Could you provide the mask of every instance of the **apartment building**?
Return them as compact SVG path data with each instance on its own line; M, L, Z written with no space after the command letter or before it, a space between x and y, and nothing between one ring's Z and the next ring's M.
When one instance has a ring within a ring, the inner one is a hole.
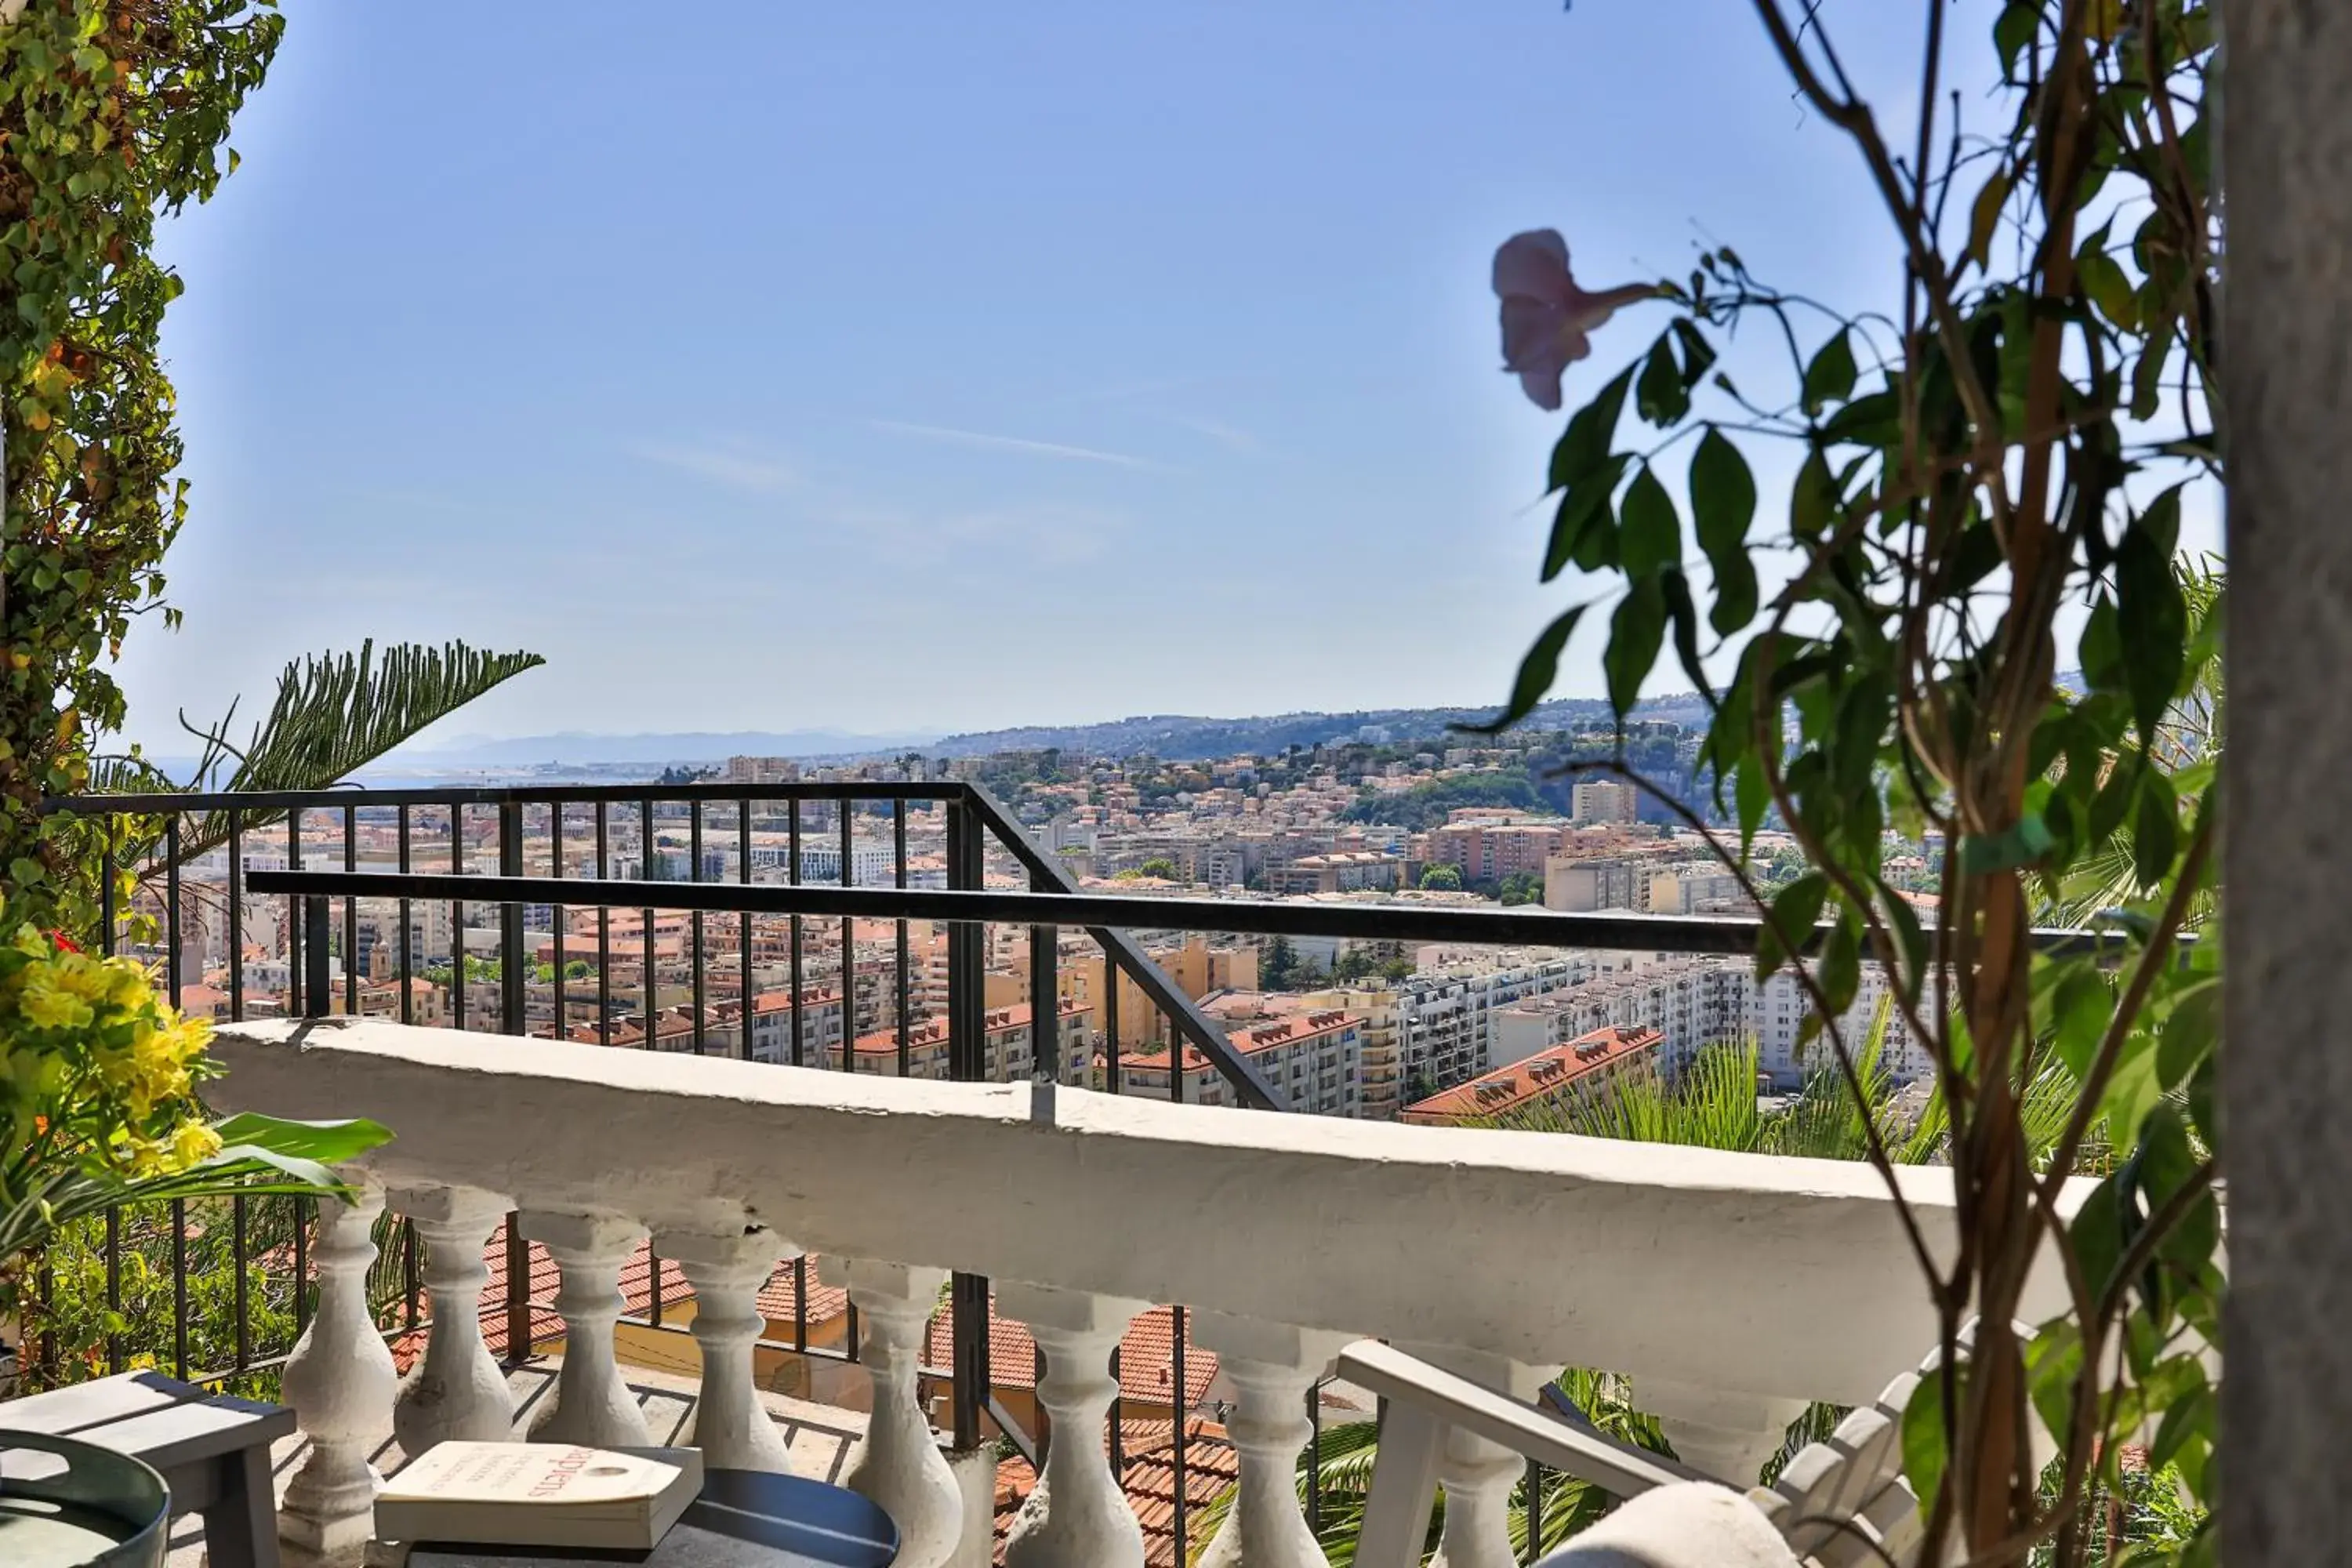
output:
M1496 1011L1490 1067L1500 1068L1531 1058L1597 1031L1614 1027L1658 1035L1662 1067L1671 1076L1706 1046L1738 1039L1748 1026L1747 992L1727 970L1748 968L1744 960L1643 956L1633 964Z
M1576 824L1633 823L1638 819L1638 793L1632 784L1612 779L1589 778L1576 783L1571 795L1572 816Z
M1034 1076L1033 1010L1026 1002L988 1010L984 1015L983 1056L985 1079L997 1082L1024 1082ZM1058 1082L1089 1084L1097 1043L1091 1006L1075 1000L1066 1000L1059 1006L1061 1046L1055 1073ZM908 1025L907 1052L908 1077L939 1079L951 1078L949 1025L943 1016ZM862 1034L855 1042L856 1071L883 1076L898 1075L899 1037L896 1028Z
M1227 1038L1287 1100L1295 1112L1360 1118L1361 1020L1351 1014L1331 1010L1308 1012L1232 1032ZM1178 1098L1187 1104L1223 1105L1235 1104L1233 1090L1206 1055L1187 1043L1179 1067L1166 1049L1122 1061L1122 1092L1169 1099L1172 1073L1181 1074Z
M1590 1102L1634 1079L1654 1080L1659 1076L1663 1037L1656 1030L1601 1027L1407 1106L1399 1119L1409 1124L1437 1126L1510 1122L1570 1100Z
M1384 981L1369 980L1360 984L1317 990L1299 998L1308 1011L1345 1013L1359 1019L1358 1116L1363 1120L1393 1121L1402 1108L1404 1088L1400 1024L1403 994Z
M1423 950L1418 973L1399 984L1398 1058L1405 1097L1417 1097L1473 1079L1494 1067L1494 1019L1497 1011L1533 997L1550 994L1632 963L1627 956L1578 952L1518 950L1466 950L1458 955L1434 948Z
M1336 850L1322 854L1303 856L1267 874L1266 891L1280 896L1298 896L1333 892L1394 889L1402 884L1404 862L1402 857L1373 850Z
M1460 867L1465 880L1482 882L1499 881L1518 872L1542 876L1547 859L1559 850L1564 822L1488 817L1453 820L1428 832L1424 858L1426 864Z

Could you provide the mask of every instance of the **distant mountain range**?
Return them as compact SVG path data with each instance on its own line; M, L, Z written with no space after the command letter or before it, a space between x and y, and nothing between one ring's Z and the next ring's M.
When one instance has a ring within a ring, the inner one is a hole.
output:
M1299 712L1243 719L1156 714L1087 725L1026 727L946 736L925 748L932 754L954 756L1052 748L1104 755L1148 753L1175 761L1278 752L1286 748L1375 738L1392 743L1423 741L1462 742L1455 727L1484 722L1495 717L1491 706ZM1541 704L1520 726L1538 731L1607 720L1610 706L1601 700L1559 700ZM1698 700L1695 695L1647 701L1637 711L1639 717L1686 721L1704 714Z
M915 751L932 756L965 756L1051 748L1097 755L1122 756L1146 752L1173 760L1190 760L1367 739L1397 742L1445 741L1458 725L1485 721L1493 715L1489 707L1461 707L1295 712L1264 717L1140 716L1091 724L1023 727L941 736L921 731L868 734L826 730L600 735L578 731L504 739L471 736L397 754L390 763L403 771L601 764L658 767L714 763L734 755L783 756L811 761L848 759ZM1542 704L1525 722L1526 729L1553 729L1607 719L1608 704L1597 700L1562 700ZM1643 703L1639 716L1695 723L1704 717L1695 696L1672 696Z
M404 751L394 759L404 765L507 767L552 763L642 763L663 766L709 762L739 754L803 758L856 756L928 748L937 737L928 732L868 734L830 730L803 730L788 731L681 732L616 735L574 731L512 738L463 736L444 743Z

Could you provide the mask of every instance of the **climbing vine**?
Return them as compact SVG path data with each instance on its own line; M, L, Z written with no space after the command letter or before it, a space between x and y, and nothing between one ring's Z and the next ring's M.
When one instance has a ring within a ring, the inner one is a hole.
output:
M5 416L5 518L0 534L0 876L12 909L45 911L49 921L85 929L94 921L97 858L83 839L95 829L41 813L43 796L81 789L89 776L91 737L121 724L124 697L109 669L139 616L175 617L163 603L163 556L187 516L173 388L158 356L161 322L182 283L152 256L156 217L209 197L236 161L225 144L234 113L264 77L283 31L274 0L21 0L0 8L0 415Z
M2210 0L2008 0L1965 58L1948 0L1914 5L1924 44L1913 137L1892 142L1845 71L1832 23L1805 0L1751 0L1797 97L1857 154L1895 238L1896 316L1844 310L1772 287L1730 247L1711 244L1686 279L1587 291L1570 275L1566 240L1549 229L1511 237L1495 260L1507 365L1542 407L1563 405L1562 378L1620 310L1665 313L1664 330L1570 416L1548 472L1559 501L1542 569L1605 585L1538 637L1498 728L1541 700L1583 618L1609 620L1599 660L1621 721L1661 665L1695 687L1714 715L1700 755L1712 802L1656 791L1744 881L1764 914L1758 972L1791 971L1812 1005L1804 1028L1865 1110L1864 1058L1841 1027L1869 963L1889 978L1897 1024L1932 1061L1937 1155L1951 1169L1953 1243L1939 1244L1895 1173L1885 1130L1862 1122L1940 1322L1937 1369L1916 1386L1898 1438L1928 1534L1918 1562L2211 1562L2221 1274L2218 879L2221 582L2182 551L2183 502L2208 499L2226 472L2228 411L2215 306L2225 235L2210 178L2217 10ZM1771 890L1753 877L1749 851L1768 818L1794 836L1807 868ZM1889 846L1932 847L1941 858L1939 890L1924 912L1888 874ZM2105 1507L2148 1494L2151 1475L2180 1503L2158 1527L2109 1529ZM2032 1137L2038 1085L2065 1089L2054 1142ZM2036 935L2036 919L2070 908L2098 929L2070 940ZM1744 326L1769 351L1743 347L1736 383L1719 362ZM1655 786L1623 757L1597 765ZM1953 89L1968 79L1998 84L1988 99Z

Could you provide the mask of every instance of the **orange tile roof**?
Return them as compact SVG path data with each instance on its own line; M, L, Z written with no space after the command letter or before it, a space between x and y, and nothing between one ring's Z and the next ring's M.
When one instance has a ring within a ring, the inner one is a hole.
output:
M1605 1026L1408 1105L1402 1113L1402 1121L1434 1122L1469 1121L1494 1116L1530 1101L1556 1095L1564 1088L1644 1051L1654 1051L1664 1039L1655 1029Z
M1122 1398L1161 1406L1170 1405L1172 1387L1173 1308L1155 1307L1139 1315L1130 1325L1119 1346L1120 1390ZM992 1296L990 1336L992 1383L1001 1388L1027 1390L1034 1387L1037 1351L1026 1325L996 1314ZM1218 1364L1214 1354L1193 1342L1188 1332L1185 1349L1185 1410L1195 1408L1204 1400ZM944 1368L953 1363L952 1324L944 1311L931 1319L926 1350L926 1365Z
M1179 1553L1175 1538L1175 1428L1172 1421L1122 1421L1122 1489L1143 1532L1147 1568L1179 1568L1191 1552ZM1187 1507L1186 1530L1191 1548L1206 1543L1201 1522L1207 1508L1238 1482L1238 1456L1223 1426L1198 1417L1186 1420L1184 1430L1184 1492ZM1033 1469L1017 1456L999 1462L994 1492L995 1561L1002 1563L1005 1533L1036 1483Z

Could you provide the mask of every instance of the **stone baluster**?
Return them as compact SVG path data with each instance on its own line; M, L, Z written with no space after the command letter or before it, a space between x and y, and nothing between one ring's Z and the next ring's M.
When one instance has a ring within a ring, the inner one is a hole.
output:
M1438 1459L1437 1477L1444 1492L1444 1510L1441 1542L1432 1568L1512 1568L1517 1560L1508 1537L1511 1490L1526 1473L1527 1459L1514 1449L1456 1428L1448 1430ZM1533 1402L1549 1374L1540 1369L1486 1352L1447 1347L1418 1347L1414 1352L1454 1373L1526 1402Z
M521 1235L546 1246L562 1271L556 1308L565 1322L564 1352L551 1406L535 1424L531 1439L606 1447L647 1447L652 1442L639 1403L620 1374L614 1357L614 1323L625 1307L618 1282L624 1264L646 1230L637 1222L617 1215L525 1212L518 1217Z
M703 1450L706 1467L794 1474L784 1438L757 1394L752 1346L766 1326L756 1299L780 1258L797 1249L772 1231L757 1226L724 1234L666 1230L655 1236L654 1249L664 1259L677 1262L697 1298L691 1330L702 1360L693 1443Z
M862 1360L873 1383L867 1436L851 1464L844 1483L884 1509L897 1524L902 1540L898 1562L904 1568L944 1568L952 1559L962 1531L961 1492L919 1400L919 1375L928 1325L947 1279L947 1271L882 1261L825 1258L820 1263L826 1282L845 1287L859 1316Z
M318 1279L317 1309L282 1371L282 1393L310 1446L303 1463L288 1485L278 1522L286 1562L300 1568L338 1568L361 1562L373 1533L373 1502L381 1479L368 1459L390 1429L399 1380L393 1359L369 1312L365 1279L377 1253L370 1231L385 1201L381 1188L366 1177L352 1177L351 1203L320 1198L313 1249Z
M425 1353L407 1375L394 1407L393 1427L404 1454L413 1457L445 1440L502 1441L513 1437L514 1414L507 1380L485 1342L479 1325L480 1296L488 1273L483 1256L489 1237L510 1205L503 1196L467 1187L438 1186L394 1190L389 1206L412 1219L425 1245L423 1280L429 1296L431 1328Z
M1347 1336L1202 1310L1192 1318L1193 1339L1218 1356L1220 1372L1235 1388L1236 1411L1226 1426L1240 1462L1235 1501L1200 1560L1200 1568L1328 1568L1328 1561L1304 1517L1297 1485L1297 1462L1312 1434L1306 1404L1313 1384L1345 1342Z
M1145 1559L1141 1531L1108 1464L1104 1426L1118 1389L1108 1362L1129 1324L1147 1303L1056 1288L1000 1282L995 1289L999 1310L1027 1324L1046 1362L1036 1396L1051 1423L1051 1441L1044 1473L1007 1533L1004 1568L1142 1568Z
M1635 1405L1659 1417L1663 1432L1682 1462L1739 1491L1756 1485L1763 1465L1782 1447L1788 1426L1805 1410L1805 1402L1690 1385L1643 1375L1635 1380L1633 1391Z

